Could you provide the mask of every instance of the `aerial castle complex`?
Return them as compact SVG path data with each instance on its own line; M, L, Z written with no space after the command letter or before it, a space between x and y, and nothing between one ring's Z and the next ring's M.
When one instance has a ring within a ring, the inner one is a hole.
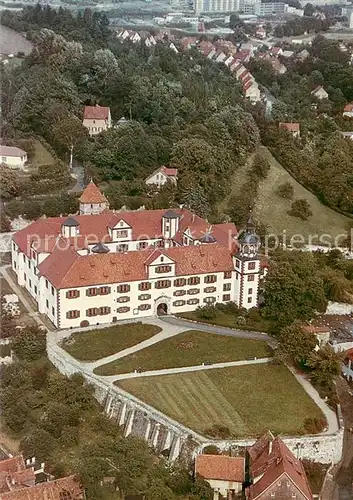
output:
M121 319L137 319L158 314L169 314L194 310L198 306L220 302L234 301L240 306L248 309L257 306L259 284L263 270L258 252L260 244L250 217L246 229L239 235L234 223L211 224L184 208L172 210L142 210L127 212L110 212L107 200L94 183L90 182L80 198L80 216L39 219L14 235L12 245L12 268L17 277L18 284L26 288L38 305L39 311L47 316L57 328L67 328L115 322Z

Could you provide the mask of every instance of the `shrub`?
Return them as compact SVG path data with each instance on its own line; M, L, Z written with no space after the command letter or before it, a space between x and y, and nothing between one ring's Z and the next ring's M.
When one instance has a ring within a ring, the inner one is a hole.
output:
M312 212L310 206L310 205L306 199L299 199L292 202L291 208L288 212L289 215L305 220L312 216Z
M239 316L235 318L235 324L238 326L242 326L246 324L246 318L243 316Z
M217 303L215 307L220 311L226 314L233 314L237 316L243 313L242 309L235 303L237 302L228 301L230 302L222 303Z
M196 317L200 319L211 320L216 318L216 307L213 305L207 305L205 306L199 306L196 310Z
M268 160L263 156L259 154L256 154L254 158L254 159L250 175L254 176L258 179L261 180L266 178L269 172L270 168L270 164Z
M208 445L210 446L206 446L203 450L203 454L218 455L220 454L220 451L217 446L213 445Z
M277 188L276 193L279 196L283 198L291 200L293 197L294 193L294 189L291 183L289 182L284 182L286 183L282 184Z
M313 418L309 417L304 420L304 428L308 434L316 434L322 432L325 428L327 424L326 425L326 420L323 418L319 418L315 417Z
M28 326L25 328L14 337L13 344L13 350L16 355L20 360L29 361L33 361L40 358L45 355L46 351L46 334L45 330L37 326Z

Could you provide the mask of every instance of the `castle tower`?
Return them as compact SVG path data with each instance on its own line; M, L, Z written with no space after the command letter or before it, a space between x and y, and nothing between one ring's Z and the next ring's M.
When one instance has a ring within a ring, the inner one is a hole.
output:
M256 233L251 214L250 215L247 222L247 226L238 239L239 248L234 257L234 261L236 277L235 300L239 306L248 309L258 306L258 294L260 275L260 258L258 253L260 246L260 238Z
M80 215L87 215L98 214L102 213L105 209L109 208L109 204L105 196L101 192L93 181L91 180L83 192L79 200L80 204Z

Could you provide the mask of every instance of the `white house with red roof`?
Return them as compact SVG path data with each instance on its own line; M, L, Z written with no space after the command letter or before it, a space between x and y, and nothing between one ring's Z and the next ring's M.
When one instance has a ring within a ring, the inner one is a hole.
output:
M145 180L146 185L154 185L159 188L168 182L172 182L173 184L177 183L178 170L174 168L170 168L162 166L157 169L149 176Z
M214 500L218 500L222 494L222 498L233 498L233 495L241 492L243 484L245 480L245 457L233 457L221 455L215 455L201 454L196 456L195 461L195 473L203 478L207 481L214 492Z
M17 147L8 146L4 145L0 145L0 163L5 165L10 168L15 169L24 169L27 161L27 152Z
M280 122L279 124L279 128L287 131L293 135L293 137L300 137L300 125L299 123L291 122L285 123L287 122Z
M110 109L111 108L97 105L95 106L84 106L83 122L83 126L87 128L89 133L91 136L96 135L104 131L108 130L111 126L111 116Z
M344 117L353 118L353 102L351 103L349 103L344 107L343 114Z
M252 446L248 450L250 466L249 467L249 475L252 484L246 490L246 498L249 500L263 500L280 499L313 500L313 496L302 463L293 454L279 437L274 438L270 431L263 436Z
M109 210L105 199L91 181L80 199L80 215L40 219L14 234L12 244L12 268L17 277L18 284L26 289L37 303L39 311L47 316L57 328L66 328L110 323L123 319L137 319L157 314L190 311L201 305L232 301L248 309L257 306L259 282L264 270L258 253L260 242L250 217L246 229L239 235L236 227L232 223L211 224L184 208L172 210L141 210L129 212L113 212Z

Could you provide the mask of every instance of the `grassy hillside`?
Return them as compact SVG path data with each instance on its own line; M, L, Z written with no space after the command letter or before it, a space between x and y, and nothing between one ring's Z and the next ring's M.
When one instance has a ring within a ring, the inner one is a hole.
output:
M268 149L262 146L259 150L269 161L271 165L270 171L266 179L260 182L258 191L258 195L255 202L254 212L256 219L267 227L267 233L282 234L284 229L289 237L297 233L302 235L307 239L308 235L323 234L329 234L334 237L347 231L349 225L353 220L338 213L323 204L310 192L293 179L293 178L276 160L271 154ZM294 189L294 194L293 199L305 198L309 202L313 215L306 221L290 216L287 212L291 206L291 201L280 197L276 193L277 187L286 182L290 182ZM235 176L232 190L232 194L236 194L240 192L243 184L245 182L247 170L251 167L251 158L246 165L239 170ZM313 240L313 244L317 243Z

